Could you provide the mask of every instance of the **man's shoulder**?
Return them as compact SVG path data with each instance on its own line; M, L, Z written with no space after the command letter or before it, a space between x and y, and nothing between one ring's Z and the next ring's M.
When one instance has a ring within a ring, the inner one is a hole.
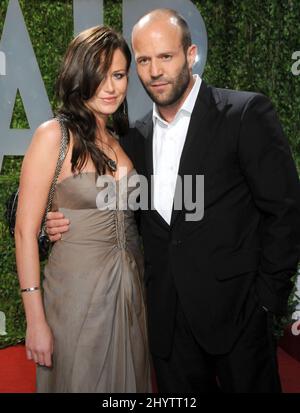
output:
M134 129L138 129L142 127L144 126L142 125L150 125L152 124L153 116L153 112L154 111L150 110L143 116L139 119L136 120L134 125Z
M145 115L139 119L135 121L130 130L130 136L133 140L138 138L139 139L142 137L146 138L149 134L152 129L153 123L153 114L152 110Z
M210 87L213 95L216 100L221 102L235 106L243 106L249 101L258 99L262 98L266 98L262 93L258 92L249 91L241 90L235 90L227 88L222 88L211 86Z
M257 92L241 90L235 90L227 88L221 88L212 86L208 86L214 103L219 110L226 109L226 117L229 118L229 117L233 118L237 116L239 118L243 117L245 113L253 113L255 112L260 113L264 111L266 107L272 107L272 103L268 97L261 92Z
M119 142L122 147L129 156L132 157L134 153L138 152L144 140L142 137L143 133L141 133L140 127L142 127L138 122L137 120L128 130L126 134L125 134L119 138Z

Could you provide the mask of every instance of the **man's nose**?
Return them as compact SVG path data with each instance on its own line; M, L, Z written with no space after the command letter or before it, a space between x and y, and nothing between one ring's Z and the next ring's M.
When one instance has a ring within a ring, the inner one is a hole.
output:
M150 68L150 73L152 78L157 78L161 76L162 74L162 69L159 63L152 60Z

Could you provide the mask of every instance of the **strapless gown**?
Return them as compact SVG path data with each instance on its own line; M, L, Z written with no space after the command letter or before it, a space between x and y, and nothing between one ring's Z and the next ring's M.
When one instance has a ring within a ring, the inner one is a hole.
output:
M143 274L143 259L139 237L133 211L119 208L119 200L127 200L133 190L123 182L138 176L134 169L112 187L117 196L116 208L99 208L99 202L105 202L98 197L104 189L98 188L96 172L87 172L67 178L57 184L52 209L61 211L70 221L70 230L63 234L62 239L54 244L44 271L43 296L46 317L54 337L53 367L49 368L42 366L37 366L37 392L64 393L83 392L88 393L109 392L151 392L150 363L146 323L146 311L144 301Z

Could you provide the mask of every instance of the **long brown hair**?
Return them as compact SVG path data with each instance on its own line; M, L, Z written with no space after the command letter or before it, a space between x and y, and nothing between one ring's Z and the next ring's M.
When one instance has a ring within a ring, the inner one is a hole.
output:
M131 55L129 47L123 37L111 28L104 26L96 26L83 31L72 40L67 50L63 60L57 83L57 95L61 105L57 113L64 117L67 126L74 136L74 143L71 161L73 173L81 171L90 156L99 175L105 173L107 157L96 144L96 134L97 126L96 119L92 111L84 103L94 95L99 85L106 75L110 67L115 50L120 48L126 59L128 73L131 62ZM126 99L112 116L112 125L115 132L120 135L125 134L129 128L127 105Z

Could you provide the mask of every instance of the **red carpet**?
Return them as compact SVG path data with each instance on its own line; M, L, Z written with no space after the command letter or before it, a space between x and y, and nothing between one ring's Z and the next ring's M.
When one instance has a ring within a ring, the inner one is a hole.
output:
M1 350L0 351L0 393L31 393L35 391L35 364L32 362L26 359L24 346L20 345ZM283 350L280 348L278 352L281 380L284 393L300 393L300 363Z
M285 393L300 393L300 363L279 347L278 353L279 363L279 368L282 385L283 391Z
M35 363L27 360L25 352L25 347L21 345L13 346L0 350L0 393L30 393L35 392Z
M280 347L284 350L291 356L299 362L300 362L300 326L296 327L296 323L292 326L290 326L286 328L284 332L284 336L280 339Z

